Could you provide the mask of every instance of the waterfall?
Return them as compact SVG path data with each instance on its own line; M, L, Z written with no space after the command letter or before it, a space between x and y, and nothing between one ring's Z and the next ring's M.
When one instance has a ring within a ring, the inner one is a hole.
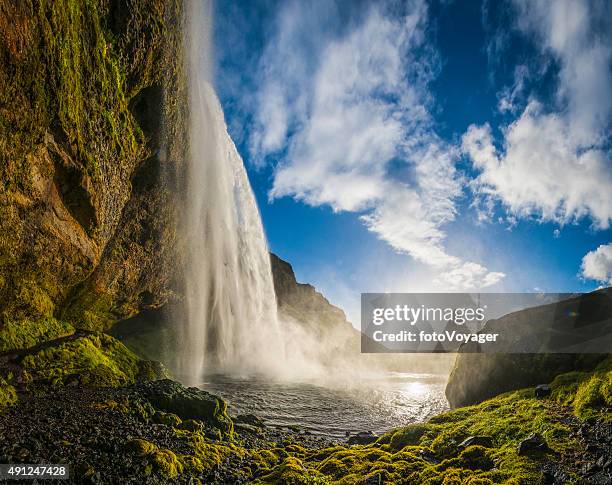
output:
M197 381L203 371L235 374L270 373L283 359L283 346L279 334L276 303L267 244L255 198L242 160L228 132L221 106L212 85L212 50L211 45L212 7L209 1L192 0L186 3L186 61L189 95L189 150L182 232L187 242L187 263L185 271L185 319L180 324L178 372L184 380Z

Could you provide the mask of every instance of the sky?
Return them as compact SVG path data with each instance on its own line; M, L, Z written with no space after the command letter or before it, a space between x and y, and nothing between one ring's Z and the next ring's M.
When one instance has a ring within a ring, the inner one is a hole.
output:
M545 0L424 1L256 0L241 2L226 0L214 4L215 82L230 134L243 158L259 207L271 250L292 264L299 281L311 283L358 324L360 292L492 291L497 292L583 292L612 284L612 172L610 131L612 116L612 20L605 1Z

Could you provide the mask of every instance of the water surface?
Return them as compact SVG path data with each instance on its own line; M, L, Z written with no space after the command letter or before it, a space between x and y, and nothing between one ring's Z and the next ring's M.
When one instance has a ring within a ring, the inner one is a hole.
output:
M345 437L346 432L371 431L379 434L399 426L421 421L449 408L444 393L446 376L425 374L392 373L378 378L365 379L342 386L331 388L311 382L299 383L282 383L256 378L239 378L221 375L207 376L199 387L223 397L229 404L231 415L253 413L266 420L268 425L285 426L296 425L313 433L337 438Z

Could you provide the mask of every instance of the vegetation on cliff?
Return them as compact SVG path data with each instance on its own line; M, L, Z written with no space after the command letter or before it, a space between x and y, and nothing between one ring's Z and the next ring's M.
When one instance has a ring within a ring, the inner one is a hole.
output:
M185 113L181 56L181 0L27 0L0 4L0 227L0 328L8 322L39 325L54 315L76 327L101 330L143 308L161 305L172 293L172 265L168 256L174 236L172 206L166 181L162 184L161 173L182 163ZM165 141L161 128L162 117L169 137Z
M463 348L456 358L446 389L446 396L452 407L470 405L511 390L549 382L560 374L574 371L589 372L610 354L584 353L575 353L581 350L589 352L589 343L596 342L596 349L602 348L608 337L607 323L612 313L612 289L606 288L558 302L530 308L508 314L498 319L487 322L485 330L491 332L503 332L513 352L520 348L529 353L504 353L502 347L495 353L481 353ZM566 348L562 354L549 351L551 343L556 348ZM513 330L509 332L503 328Z

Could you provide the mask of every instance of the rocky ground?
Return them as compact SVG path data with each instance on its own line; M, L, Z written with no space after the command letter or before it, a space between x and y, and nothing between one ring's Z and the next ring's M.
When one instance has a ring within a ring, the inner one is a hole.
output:
M581 421L575 417L567 407L550 405L555 408L554 413L559 416L560 421L568 425L571 430L570 436L577 441L578 446L558 456L559 460L552 460L543 465L544 481L549 484L566 483L573 479L566 471L574 470L579 480L590 485L606 485L612 483L612 422L608 422L591 419Z
M154 443L158 448L170 450L177 456L194 454L192 439L194 434L191 420L183 421L174 414L155 411L146 399L147 393L143 385L123 388L90 389L78 386L70 387L41 386L19 393L19 402L0 413L0 463L69 464L73 482L80 483L136 483L167 483L172 482L197 483L198 479L205 483L244 483L248 481L243 470L253 466L253 458L247 454L232 453L209 470L182 478L166 476L161 468L156 467L150 454L133 453L132 444L138 440ZM295 442L306 448L323 448L337 443L328 438L301 433L298 429L275 428L267 427L252 415L235 418L236 426L232 441L236 446L250 449L281 448ZM227 444L224 440L218 440L218 430L203 421L195 421L197 430L204 439Z
M38 344L35 336L26 350L9 350L0 355L0 463L70 464L73 483L93 483L328 484L485 485L501 483L512 485L580 483L598 485L612 483L612 357L607 358L590 371L575 371L557 376L549 385L509 392L472 406L458 408L432 417L429 421L395 429L379 437L363 434L339 442L293 429L272 428L253 415L229 417L226 402L210 393L163 378L163 368L142 360L119 342L106 334L82 331Z
M188 418L193 409L194 395L175 383L166 380L120 388L89 389L81 386L33 386L19 394L18 402L0 413L0 463L70 463L73 483L207 483L234 484L260 482L271 483L398 483L393 477L405 476L403 483L442 483L443 475L433 474L434 470L456 479L444 483L488 483L547 484L580 483L598 485L612 483L612 427L609 421L576 418L569 408L547 398L526 400L539 414L527 416L517 396L484 403L498 411L508 405L517 413L504 423L507 429L485 435L481 433L460 443L447 435L445 425L462 416L454 427L467 434L475 431L479 421L492 419L492 415L479 415L480 408L468 408L472 416L465 418L463 409L445 414L425 425L415 425L386 434L378 442L365 446L352 446L295 430L267 427L256 416L233 417L234 430L226 428L222 408L209 421ZM500 433L511 434L522 417L541 428L546 423L545 437L535 433L507 449L500 439ZM411 461L427 472L421 482L410 481L407 469L395 469ZM206 393L197 394L199 410L211 403ZM515 458L527 460L529 464L507 465L508 452ZM428 442L428 426L436 427L438 435ZM480 481L465 480L473 473L488 476ZM499 469L516 465L517 481L512 481L512 471ZM565 448L560 445L566 437L574 444ZM162 411L158 407L175 410L185 418L170 412ZM519 475L531 468L535 475ZM547 421L537 422L547 416Z

